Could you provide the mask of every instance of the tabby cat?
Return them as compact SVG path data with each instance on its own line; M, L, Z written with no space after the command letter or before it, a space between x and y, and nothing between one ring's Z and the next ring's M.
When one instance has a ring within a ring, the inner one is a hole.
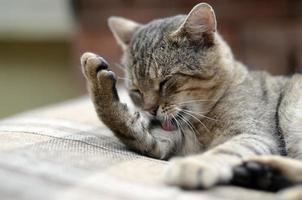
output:
M130 96L138 109L131 111L126 104L121 103L115 86L116 82L116 75L108 69L108 63L101 57L92 53L85 53L81 59L82 68L95 109L99 117L127 147L142 154L159 159L171 159L165 173L165 181L169 184L191 189L198 188L209 188L218 184L232 183L267 189L276 190L302 181L302 164L295 159L302 159L302 76L296 75L289 78L282 76L274 77L265 72L251 72L242 64L235 60L229 47L217 31L215 14L211 6L205 3L200 3L193 8L187 16L181 15L155 20L143 25L121 17L112 17L108 20L111 31L123 51L121 63L126 69L127 85ZM290 195L298 195L296 188L296 193L291 192Z

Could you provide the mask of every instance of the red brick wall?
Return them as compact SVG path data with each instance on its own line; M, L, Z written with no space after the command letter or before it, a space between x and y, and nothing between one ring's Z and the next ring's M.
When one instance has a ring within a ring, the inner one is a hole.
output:
M264 69L269 71L274 74L288 74L302 70L302 0L297 0L205 0L215 9L218 22L218 28L220 32L232 47L236 57L253 69ZM107 18L113 15L126 17L143 23L155 18L163 17L183 13L188 13L193 6L200 2L192 0L176 0L172 1L154 0L112 0L108 1L102 0L74 0L75 10L78 27L74 37L74 51L75 61L78 62L80 54L86 51L92 51L103 55L109 62L114 63L118 62L121 52L110 32L107 25ZM113 66L113 70L118 72L121 76L121 71Z

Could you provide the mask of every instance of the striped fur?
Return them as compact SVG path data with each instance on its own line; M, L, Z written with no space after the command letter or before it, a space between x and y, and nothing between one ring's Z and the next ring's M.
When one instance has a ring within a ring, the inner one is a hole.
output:
M249 72L244 65L234 59L231 50L217 32L214 12L209 5L202 3L194 7L188 16L181 15L152 21L148 24L142 25L126 19L115 17L109 18L109 25L115 37L124 50L122 62L126 69L127 83L130 95L137 106L137 111L130 111L127 106L119 102L118 95L115 86L115 74L109 70L106 62L103 58L91 53L85 53L81 59L84 74L88 82L88 87L98 116L115 134L118 138L130 148L143 154L161 159L168 159L174 156L187 156L183 158L173 158L165 173L165 180L170 184L188 188L207 188L219 183L228 183L232 178L232 168L237 165L256 156L269 155L287 155L293 158L302 158L301 113L302 99L300 94L302 83L302 77L297 75L292 78L274 77L264 72ZM170 131L163 130L159 124L163 126L165 122L175 127ZM153 115L147 114L152 111Z

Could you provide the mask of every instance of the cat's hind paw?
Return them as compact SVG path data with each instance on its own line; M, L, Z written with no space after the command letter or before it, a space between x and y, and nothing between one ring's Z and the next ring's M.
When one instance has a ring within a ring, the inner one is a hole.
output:
M267 163L262 162L254 160L249 160L251 161L246 161L240 165L233 167L233 176L231 184L249 188L264 190L269 191L277 191L295 184L286 177L277 169Z

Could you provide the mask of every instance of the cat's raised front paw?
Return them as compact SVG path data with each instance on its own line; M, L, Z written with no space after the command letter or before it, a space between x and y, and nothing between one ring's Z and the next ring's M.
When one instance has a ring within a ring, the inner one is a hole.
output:
M179 186L186 189L195 189L200 188L204 189L209 188L217 184L222 183L226 183L230 181L232 176L232 172L230 167L226 165L226 166L217 165L212 162L206 162L208 161L192 157L186 158L180 158L172 159L165 171L164 177L166 182L171 185Z
M87 52L82 55L81 60L82 69L83 73L87 80L89 84L90 88L93 92L94 98L101 100L103 104L110 103L114 101L114 100L118 100L118 95L115 86L116 82L116 78L115 73L109 70L109 66L105 59L93 53Z
M107 71L109 67L109 66L105 59L93 53L87 52L82 55L81 60L82 71L85 77L90 80L92 79L96 79L97 77L98 72L102 71L103 70Z

